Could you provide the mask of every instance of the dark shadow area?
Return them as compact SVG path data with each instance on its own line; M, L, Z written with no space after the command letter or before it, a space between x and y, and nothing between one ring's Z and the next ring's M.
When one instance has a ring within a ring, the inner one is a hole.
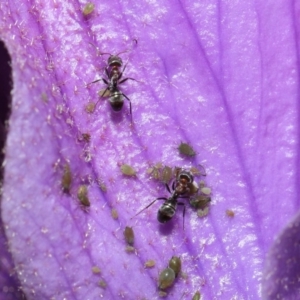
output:
M4 159L4 155L3 151L5 143L7 131L6 124L9 118L11 110L11 94L10 94L12 87L12 73L10 63L11 65L11 60L9 55L2 41L0 41L0 147L1 151L0 156L0 165L2 165ZM0 168L0 183L3 179L3 170L4 169Z
M0 185L2 185L4 170L2 167L5 155L4 151L8 130L8 122L11 112L11 101L12 79L11 59L7 50L3 42L0 40L0 150L1 148L0 157ZM15 300L26 300L26 297L20 289L20 284L15 271L15 268L11 254L7 247L7 241L2 220L2 206L0 206L0 277L0 299ZM0 205L2 201L2 196L0 193Z
M175 220L171 220L170 222L164 224L158 223L159 225L159 231L161 234L162 235L167 236L165 235L170 235L172 232L174 228L174 223L173 221Z

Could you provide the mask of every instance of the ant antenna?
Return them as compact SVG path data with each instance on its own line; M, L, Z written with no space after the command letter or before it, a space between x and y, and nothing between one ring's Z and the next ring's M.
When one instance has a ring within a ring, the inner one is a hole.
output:
M162 200L166 201L168 199L164 198L157 198L148 205L141 210L130 219L130 220L137 216L138 215L151 206L158 200Z
M112 56L112 54L111 53L101 52L99 51L98 47L94 44L90 42L88 43L91 45L96 49L97 53L98 54L103 55L104 54Z
M131 48L128 49L124 51L120 52L117 54L116 55L116 56L120 56L119 55L124 53L131 52L133 50L134 46L136 46L138 42L137 39L134 38L132 41L133 43L131 47Z
M141 210L130 219L132 219L141 213L152 205L158 200L156 198L155 200L151 202L151 203Z

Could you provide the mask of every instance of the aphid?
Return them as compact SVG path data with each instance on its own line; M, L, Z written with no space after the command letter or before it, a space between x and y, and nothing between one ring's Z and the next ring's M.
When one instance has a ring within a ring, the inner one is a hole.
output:
M100 280L98 283L98 285L104 289L107 287L107 283L103 280Z
M85 17L89 15L94 11L95 5L92 3L91 2L87 3L84 7L82 13L83 11L83 14Z
M72 174L70 168L70 167L67 163L64 167L64 169L61 184L62 188L64 193L68 193L70 192L70 188L72 181Z
M205 195L210 195L211 193L211 189L208 187L203 187L200 189L201 193L203 193Z
M200 300L201 296L200 292L198 290L194 295L192 299L193 300Z
M203 217L207 216L209 212L209 207L207 206L203 209L198 209L197 213L198 217L202 218Z
M227 209L226 211L226 215L231 218L233 218L235 215L234 211Z
M110 91L106 89L101 89L98 93L99 97L109 97L110 95Z
M92 272L95 274L100 274L101 272L100 268L96 266L93 266L92 268Z
M131 246L126 246L125 251L129 253L133 253L135 250L135 248Z
M181 278L185 280L189 279L188 278L188 277L187 273L183 272L179 273L181 274Z
M107 85L104 91L101 95L102 98L108 90L110 94L109 97L109 102L113 110L113 111L117 112L121 110L123 106L124 102L123 96L129 101L130 109L131 121L132 119L132 108L131 101L124 93L119 90L119 85L127 81L128 80L132 80L136 81L134 78L128 77L122 79L123 73L127 65L127 62L124 66L122 72L121 69L123 65L123 62L119 55L124 52L114 55L107 53L100 53L103 54L108 54L110 55L108 59L106 69L105 67L106 78L98 79L90 83L94 83L102 81ZM123 51L126 52L128 51Z
M165 184L169 183L171 179L173 174L171 173L173 173L172 168L168 166L164 166L164 169L163 167L161 174L162 172L161 177L161 181Z
M87 195L87 186L85 185L81 185L78 189L77 196L79 200L81 205L85 207L89 207L90 206L90 202Z
M92 102L88 102L86 106L85 107L85 111L88 113L93 113L95 111L96 103Z
M78 137L78 141L83 142L81 141L86 142L88 142L86 143L90 142L91 135L88 133L81 133Z
M170 167L165 165L164 167L162 164L163 163L157 163L152 167L147 170L147 172L152 178L160 181L164 183L165 184L169 183L173 175L173 169Z
M48 97L46 93L44 92L42 92L41 97L41 98L43 102L48 103Z
M199 165L200 169L196 168L197 167L192 167L191 166L190 171L193 175L200 176L198 175L205 176L207 175L205 169L202 165Z
M84 133L83 132L82 137L85 142L90 142L91 135L88 133Z
M175 273L175 277L179 276L178 275L181 271L181 259L179 257L175 256L174 256L170 259L169 264L169 268L171 268Z
M113 208L111 211L111 215L113 219L117 220L119 215L118 214L117 210Z
M211 197L210 197L206 195L201 194L190 198L190 202L189 200L191 206L197 209L203 209L208 206L208 205L211 201Z
M158 292L159 297L165 297L169 294L163 291L159 291L159 294Z
M123 232L126 243L132 246L134 243L134 233L132 227L130 227L126 226L124 232Z
M154 267L156 263L155 262L154 260L150 260L146 261L144 265L146 269L147 268L151 268Z
M103 192L107 192L107 188L105 184L105 183L100 180L98 180L98 184L100 188Z
M180 154L191 157L195 156L196 154L192 147L189 144L185 143L180 143L179 147L178 148Z
M156 164L152 167L147 170L147 173L150 174L151 177L157 180L160 180L161 176L162 163L158 163Z
M125 175L130 176L136 176L136 172L130 165L124 164L120 167L122 173Z
M175 272L170 268L166 268L159 274L158 285L159 289L165 289L171 286L172 286L173 283L175 279Z

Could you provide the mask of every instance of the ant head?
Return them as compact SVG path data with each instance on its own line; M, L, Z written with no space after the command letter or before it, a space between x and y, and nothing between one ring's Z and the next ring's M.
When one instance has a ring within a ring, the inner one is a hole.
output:
M117 55L110 55L110 57L108 59L108 65L111 66L115 65L119 67L121 67L123 63L122 59Z
M184 170L180 172L177 177L177 180L182 182L183 183L192 183L194 179L193 175L189 172Z

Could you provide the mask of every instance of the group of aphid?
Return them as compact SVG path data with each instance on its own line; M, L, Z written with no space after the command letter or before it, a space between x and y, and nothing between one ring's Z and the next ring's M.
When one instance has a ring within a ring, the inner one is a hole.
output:
M176 212L178 205L183 206L183 228L184 226L185 206L185 202L180 202L179 199L188 199L191 206L197 209L202 209L206 207L211 200L210 195L210 188L206 187L204 181L202 181L198 184L194 180L194 175L200 175L205 176L205 173L200 173L198 169L193 167L189 171L185 169L179 168L174 168L174 170L167 166L161 168L157 165L150 169L155 173L155 179L159 179L164 182L167 190L171 194L169 198L159 197L154 200L148 205L136 214L136 216L154 204L157 200L163 200L164 202L159 209L157 214L157 218L160 223L165 223L171 220L174 216ZM168 182L169 182L171 178L173 173L174 173L175 178L170 189Z
M165 223L171 220L174 216L178 206L183 206L183 229L186 206L185 202L179 201L183 199L187 199L192 207L203 210L208 205L211 200L210 195L210 190L202 180L198 185L194 180L195 175L206 176L205 172L201 173L195 167L189 170L182 168L172 168L167 166L157 165L151 169L150 174L152 177L161 181L165 184L167 190L170 194L169 198L163 197L158 197L135 215L137 216L156 202L160 200L164 201L157 213L157 218L160 223ZM117 112L122 109L124 102L124 98L129 101L131 121L132 123L132 106L131 101L120 89L120 85L128 80L136 80L130 77L123 78L123 74L128 63L123 66L123 62L119 55L124 52L115 55L104 53L100 54L109 54L105 71L105 78L97 79L91 82L90 84L101 81L106 85L104 89L99 92L99 97L109 97L109 102L112 109ZM159 273L158 285L161 294L165 293L163 290L171 286L181 271L181 261L179 257L173 256L169 262L168 267ZM126 252L134 252L134 233L132 227L126 227L124 231L124 237L127 245ZM83 185L79 187L77 195L81 205L88 208L90 205L87 195L87 187ZM178 149L180 154L192 157L196 154L192 147L185 143L181 143ZM135 171L128 165L122 165L121 170L124 175L131 176L136 176ZM63 182L65 182L64 190L68 190L67 186L70 185L69 170L65 169ZM94 103L89 103L86 107L86 111L90 113L94 111L98 102ZM156 261L150 260L145 263L145 267L153 267ZM86 15L90 14L94 7L86 7ZM200 293L196 292L193 299L200 299ZM169 185L172 178L173 180L171 187Z
M63 172L61 184L63 192L69 194L70 192L71 186L73 179L71 170L69 164L65 164L63 168ZM81 207L85 210L90 207L90 202L88 196L88 190L87 185L83 184L78 187L77 193L77 197L79 201Z
M172 256L168 263L168 267L164 269L159 273L158 282L159 295L162 297L166 296L167 294L164 290L170 287L174 284L175 280L181 272L182 267L182 263L180 257L176 256ZM123 233L124 234L124 238L127 245L126 250L128 252L133 252L134 250L133 246L134 244L134 233L132 227L128 227L126 226ZM151 268L156 265L154 260L149 260L145 262L145 268ZM198 292L197 291L192 300L196 299L200 300L200 293Z

